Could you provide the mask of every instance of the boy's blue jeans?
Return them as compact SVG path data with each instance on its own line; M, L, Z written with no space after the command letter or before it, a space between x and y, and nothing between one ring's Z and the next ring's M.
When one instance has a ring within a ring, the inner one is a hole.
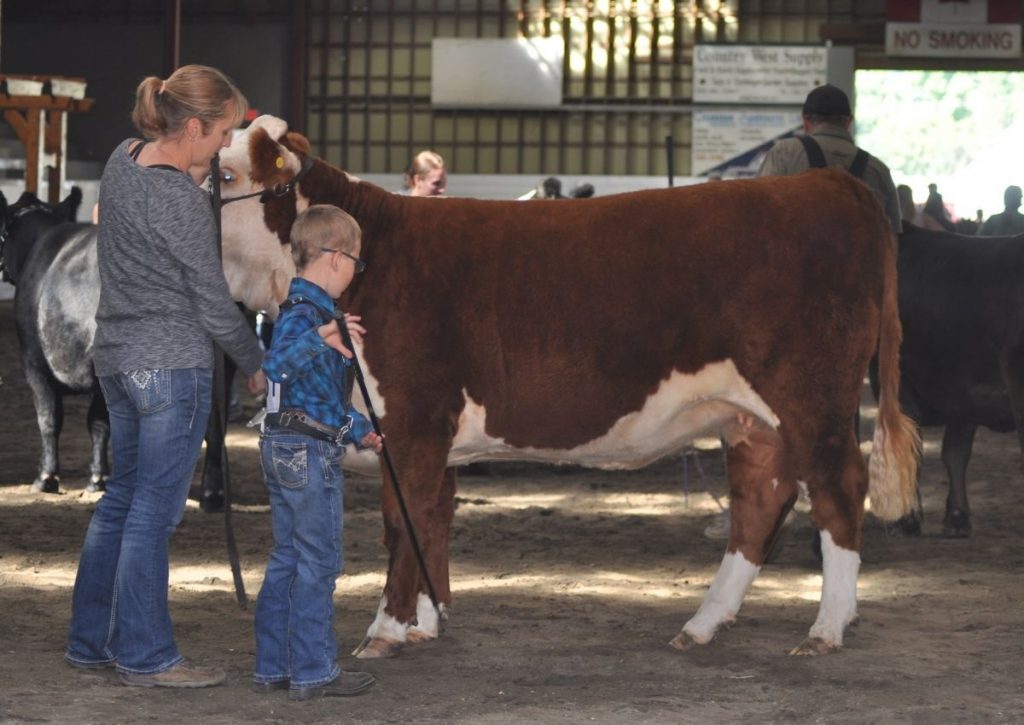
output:
M168 541L181 519L211 408L212 370L191 368L132 371L99 378L109 411L114 461L113 470L87 530L74 589L66 659L76 665L116 664L119 671L148 674L168 670L182 660L175 644L168 606Z
M342 569L342 511L343 477L341 463L345 447L275 427L268 427L261 438L261 458L271 506L274 543L255 610L256 662L254 681L264 683L289 680L293 689L323 685L334 679L341 671L337 663L337 642L333 630L335 581Z

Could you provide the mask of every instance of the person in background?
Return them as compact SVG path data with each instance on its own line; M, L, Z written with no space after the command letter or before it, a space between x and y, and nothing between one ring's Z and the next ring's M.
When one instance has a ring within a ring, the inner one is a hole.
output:
M1019 211L1022 201L1022 190L1020 186L1012 185L1007 187L1004 193L1004 211L990 216L981 227L979 234L986 236L1006 236L1024 233L1024 216Z
M913 193L911 187L905 184L900 184L897 188L897 194L900 207L901 217L904 222L916 224L917 214L916 205L913 198Z
M297 217L290 232L291 247L298 274L292 281L263 366L271 383L260 443L261 457L271 508L274 541L255 611L256 659L253 689L259 693L288 689L291 701L359 694L374 684L374 678L369 673L342 671L336 660L338 647L333 628L335 582L343 567L342 520L344 479L341 464L347 442L380 452L384 443L369 421L351 407L344 381L352 352L343 345L334 303L366 264L359 258L361 231L356 221L339 207L313 204ZM353 316L345 324L358 341L364 330Z
M191 64L178 69L166 80L150 76L139 84L132 119L144 140L128 139L115 148L106 165L100 187L97 261L101 285L93 355L95 368L109 411L114 461L113 472L92 517L81 555L73 593L66 662L85 670L117 667L122 682L130 686L187 688L217 685L225 679L224 670L196 666L185 661L176 648L168 606L168 542L183 514L211 407L215 342L249 378L249 390L256 395L265 389L261 349L253 332L231 297L218 254L217 228L208 193L198 185L208 174L212 157L228 145L248 106L245 97L220 70Z
M937 231L955 231L955 226L948 214L942 196L938 191L935 183L928 184L929 194L923 207L920 227Z
M902 230L902 216L899 198L888 167L878 159L857 147L849 131L853 118L849 100L845 92L835 86L826 84L813 89L806 98L802 110L802 120L805 136L779 140L768 152L758 172L759 176L796 174L811 168L832 167L845 169L873 190L888 218L893 231L898 235Z
M435 196L441 196L445 194L447 181L446 170L443 158L434 151L424 150L414 156L404 176L405 187L396 193L412 196L426 197Z
M853 116L848 97L841 89L831 85L823 85L812 90L806 98L802 110L802 120L805 136L780 140L770 149L757 175L763 176L796 174L811 168L831 167L845 169L872 189L882 206L894 234L902 232L903 219L900 200L888 167L882 162L856 146L849 131ZM713 539L728 538L730 531L729 511L725 510L704 532L705 536ZM859 430L859 416L853 425Z

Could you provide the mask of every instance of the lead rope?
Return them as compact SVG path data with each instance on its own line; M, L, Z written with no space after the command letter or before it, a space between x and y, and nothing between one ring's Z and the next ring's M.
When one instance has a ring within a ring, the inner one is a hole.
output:
M382 445L382 454L411 544L427 589L429 597L437 615L439 631L443 626L444 620L439 603L403 494L385 440ZM343 312L335 312L335 318L345 346L352 351L352 363L360 391L366 404L367 412L375 433L383 439L383 432L373 407L358 357L345 321Z
M215 361L214 388L218 428L221 436L221 468L223 483L225 532L227 551L235 589L236 599L241 609L247 609L247 595L241 573L238 551L233 529L230 475L226 437L227 423L228 392L226 383L224 351L216 345ZM210 177L211 181L211 198L215 220L218 251L218 255L221 260L223 255L222 242L220 175L219 155L215 155L211 161Z

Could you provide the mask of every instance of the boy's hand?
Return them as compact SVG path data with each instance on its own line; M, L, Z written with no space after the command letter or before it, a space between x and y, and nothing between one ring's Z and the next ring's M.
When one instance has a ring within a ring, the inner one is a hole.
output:
M364 335L366 334L366 329L360 324L361 316L344 313L347 328L350 335L353 339L355 343L362 344Z
M318 332L326 344L339 352L346 358L353 358L353 353L344 345L337 319L329 323L318 328ZM350 315L346 313L345 318L346 326L349 334L355 343L362 344L363 336L366 332L365 328L359 323L362 317L355 315Z
M372 431L366 435L361 442L361 446L364 448L372 448L376 453L380 453L383 447L383 437Z
M352 358L353 354L343 343L336 319L332 321L317 328L319 334L326 345L338 351L346 358Z

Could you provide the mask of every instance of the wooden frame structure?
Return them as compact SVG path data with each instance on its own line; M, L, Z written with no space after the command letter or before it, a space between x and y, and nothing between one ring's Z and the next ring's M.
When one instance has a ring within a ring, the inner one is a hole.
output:
M64 181L66 176L67 114L74 112L89 112L95 100L84 97L85 79L56 76L12 76L0 75L0 105L4 118L14 129L25 150L25 190L40 196L41 187L45 183L47 201L54 204L60 201Z

